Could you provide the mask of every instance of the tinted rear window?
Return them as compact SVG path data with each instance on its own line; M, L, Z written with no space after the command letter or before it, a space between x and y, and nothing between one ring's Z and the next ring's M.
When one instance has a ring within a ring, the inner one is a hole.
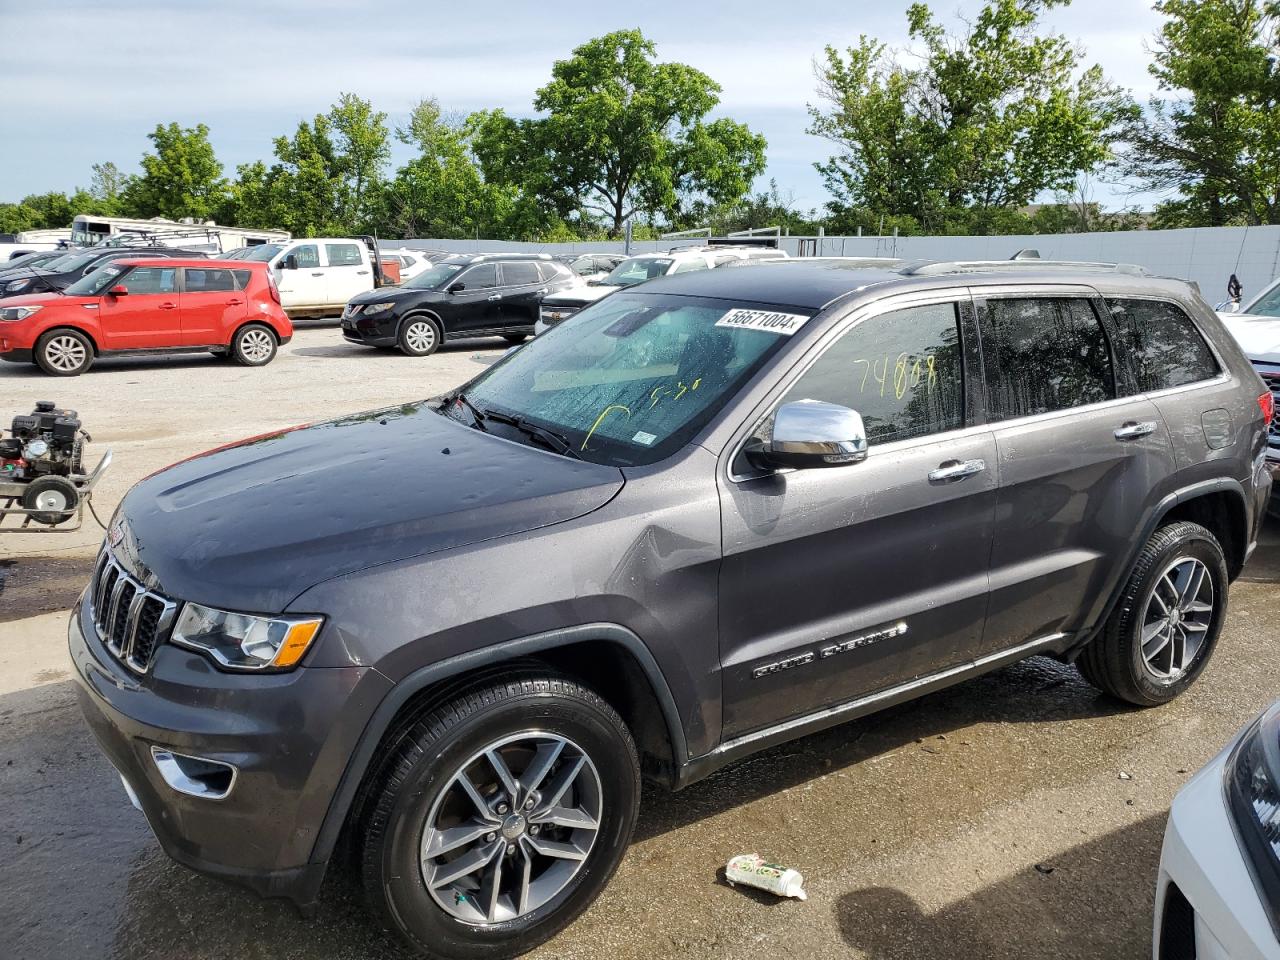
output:
M533 261L512 261L502 263L503 284L508 285L521 285L536 284L541 282L537 267Z

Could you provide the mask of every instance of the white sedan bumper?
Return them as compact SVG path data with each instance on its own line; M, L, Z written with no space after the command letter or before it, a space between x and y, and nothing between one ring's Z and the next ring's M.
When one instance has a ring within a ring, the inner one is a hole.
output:
M1280 947L1236 837L1224 790L1224 773L1231 746L1203 768L1174 799L1165 834L1156 893L1153 954L1154 960L1280 960Z

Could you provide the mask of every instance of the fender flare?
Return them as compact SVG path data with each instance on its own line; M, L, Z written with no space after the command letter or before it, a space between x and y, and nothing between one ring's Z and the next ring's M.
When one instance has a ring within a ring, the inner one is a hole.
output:
M689 758L683 723L669 687L651 651L634 632L616 623L600 622L561 628L498 643L421 667L395 684L370 716L335 790L323 822L317 834L310 860L312 864L328 863L360 787L376 759L376 751L400 710L416 695L440 681L492 664L586 641L602 641L617 644L633 657L650 684L661 709L672 747L672 760L677 768L684 766Z
M1104 627L1119 601L1139 553L1170 511L1180 504L1204 495L1228 491L1238 497L1245 511L1246 523L1245 537L1249 535L1250 524L1249 520L1250 512L1249 500L1242 482L1230 477L1220 477L1195 483L1174 491L1167 495L1153 508L1128 553L1123 566L1119 568L1119 575L1110 590L1108 600L1097 621L1081 632L1075 642L1063 652L1062 658L1068 662L1073 661L1083 648L1091 642Z

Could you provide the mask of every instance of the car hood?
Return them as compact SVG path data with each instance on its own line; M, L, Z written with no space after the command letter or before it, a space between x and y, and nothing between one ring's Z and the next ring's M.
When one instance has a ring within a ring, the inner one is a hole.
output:
M94 297L66 295L54 292L43 292L45 293L29 294L18 293L5 298L4 306L8 308L24 306L30 306L65 305L69 304L74 305L91 302L98 302L100 298Z
M1237 341L1249 359L1272 363L1280 363L1280 318L1268 317L1245 314L1231 314L1219 313L1224 325Z
M183 461L143 480L128 493L108 530L108 540L122 564L153 589L174 598L249 612L278 612L314 584L372 566L516 534L577 518L604 505L623 487L623 476L616 468L582 462L486 434L437 413L425 401L260 436Z
M554 294L549 294L542 299L542 304L550 306L559 305L575 305L580 306L595 302L610 294L628 288L617 286L592 286L582 285Z
M382 288L363 292L352 297L348 303L362 305L374 303L403 301L411 297L438 293L438 291L428 290L408 290L396 287Z

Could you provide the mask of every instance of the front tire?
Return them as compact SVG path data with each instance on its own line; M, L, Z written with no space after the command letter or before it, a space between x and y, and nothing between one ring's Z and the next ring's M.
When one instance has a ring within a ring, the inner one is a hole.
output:
M75 329L54 329L43 334L37 342L34 353L34 361L41 371L52 376L67 377L80 375L90 368L94 359L94 348L88 337Z
M1227 606L1228 573L1222 547L1211 532L1198 524L1183 521L1161 526L1142 549L1118 604L1098 637L1089 643L1077 660L1077 668L1088 682L1114 697L1139 706L1155 706L1169 702L1185 690L1200 675L1211 656L1221 630Z
M418 315L406 318L401 325L397 338L397 345L402 352L409 356L422 357L428 356L436 352L443 338L442 332L437 322L430 317Z
M479 684L419 719L394 745L374 786L360 844L364 888L383 921L421 955L456 958L503 958L518 955L551 938L589 906L615 871L634 830L640 795L640 775L635 743L615 710L591 690L563 677L528 673L509 680Z
M240 328L236 333L230 345L230 354L236 363L245 366L263 366L269 363L275 358L277 351L277 341L274 331L262 324L253 323Z

